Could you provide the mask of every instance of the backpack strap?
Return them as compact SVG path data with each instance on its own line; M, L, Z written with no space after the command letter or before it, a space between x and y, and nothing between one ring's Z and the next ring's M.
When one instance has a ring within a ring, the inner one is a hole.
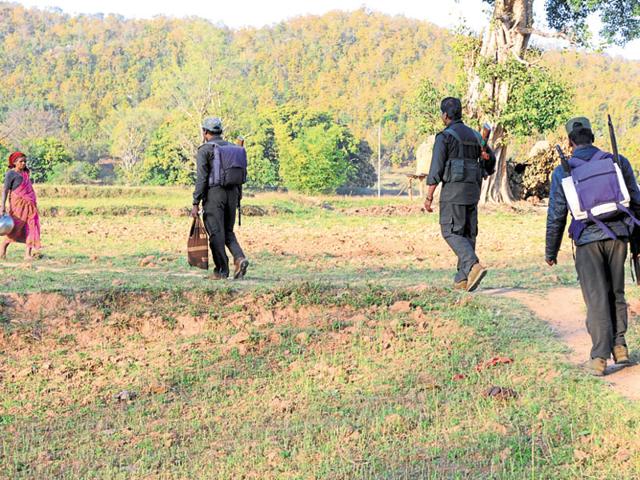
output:
M456 131L451 128L447 128L442 132L449 134L457 140L460 144L476 146L476 142L463 141L460 136ZM482 147L482 138L479 132L475 131L476 130L471 129L477 142L478 146Z
M600 150L597 151L590 160L591 161L596 161L601 160L607 158L611 158L611 154L610 154L607 152Z
M458 144L460 145L459 150L459 157L463 158L464 151L460 151L462 146L466 145L471 146L479 146L482 151L482 138L479 132L472 130L475 135L476 142L463 141L457 132L451 128L447 128L442 132L450 134L453 138L457 140Z
M472 129L473 132L476 138L481 149L482 149L483 145L483 139L481 134L477 131Z
M640 226L640 220L637 219L633 214L630 209L619 203L616 204L618 209L626 214L636 226Z
M592 215L590 211L586 211L588 219L598 226L607 236L613 240L617 240L617 237L613 231L603 222Z
M213 141L209 141L205 143L212 145L214 149L214 153L211 167L212 171L210 174L210 180L212 177L212 185L209 186L219 185L221 181L221 175L220 171L221 169L221 165L220 150L216 147L220 147Z
M461 138L458 133L454 130L450 128L448 128L444 130L443 133L447 133L449 134L456 139L459 143L463 143Z

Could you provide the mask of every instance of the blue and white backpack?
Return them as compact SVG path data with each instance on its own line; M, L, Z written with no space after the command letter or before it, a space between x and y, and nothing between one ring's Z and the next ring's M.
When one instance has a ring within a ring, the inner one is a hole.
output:
M635 225L640 225L640 221L636 218L629 209L630 203L630 195L621 170L613 155L599 150L590 160L583 160L573 156L565 167L566 172L571 174L562 180L562 187L573 218L569 230L570 237L577 240L589 221L594 223L612 239L617 239L616 234L602 221L625 214Z

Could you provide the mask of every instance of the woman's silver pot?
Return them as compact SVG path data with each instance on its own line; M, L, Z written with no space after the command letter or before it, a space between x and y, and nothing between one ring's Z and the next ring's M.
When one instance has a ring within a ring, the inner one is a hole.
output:
M14 222L11 216L7 214L5 214L0 217L0 235L7 235L13 230L14 226Z

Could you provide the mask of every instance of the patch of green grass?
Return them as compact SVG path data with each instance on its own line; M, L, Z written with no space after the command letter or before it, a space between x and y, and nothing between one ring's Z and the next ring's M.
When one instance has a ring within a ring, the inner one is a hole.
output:
M634 442L640 409L603 388L601 383L562 363L563 349L547 326L507 300L455 294L439 289L410 292L368 286L339 289L326 284L292 285L257 296L248 305L265 307L264 298L280 298L269 305L277 316L313 307L313 316L291 317L285 324L252 324L235 306L240 294L222 297L233 308L223 308L231 317L221 317L204 333L182 338L171 330L161 339L142 333L98 348L86 343L57 354L69 359L68 400L58 406L45 396L34 396L48 373L38 370L18 382L9 380L1 389L0 398L24 398L14 408L4 401L6 428L0 435L3 469L11 478L76 477L125 478L161 473L167 477L239 478L250 474L262 478L634 478L640 471L640 458L634 449L622 463L620 450ZM121 381L82 406L88 389L73 381L105 347L115 363L105 374L101 367L92 374ZM494 384L517 391L516 399L499 400L483 397L482 392ZM135 315L131 294L111 293L111 308ZM188 302L186 294L174 294L155 297L180 311ZM497 355L513 358L513 363L479 370L476 366ZM117 402L110 396L125 387L140 394L130 403ZM398 301L410 301L411 313L392 313L386 308ZM247 329L247 343L226 344L240 329ZM72 360L78 348L86 353L82 360ZM133 355L140 348L150 349L148 355ZM423 310L424 323L413 317Z

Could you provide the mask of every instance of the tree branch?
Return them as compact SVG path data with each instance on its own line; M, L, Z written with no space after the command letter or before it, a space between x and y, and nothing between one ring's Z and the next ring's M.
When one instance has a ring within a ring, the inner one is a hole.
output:
M516 52L512 52L514 59L519 63L528 67L530 67L532 64L529 62L520 57Z
M534 28L518 28L518 32L525 35L533 35L546 38L559 39L566 40L572 44L576 43L573 37L563 32L556 32L539 30Z

